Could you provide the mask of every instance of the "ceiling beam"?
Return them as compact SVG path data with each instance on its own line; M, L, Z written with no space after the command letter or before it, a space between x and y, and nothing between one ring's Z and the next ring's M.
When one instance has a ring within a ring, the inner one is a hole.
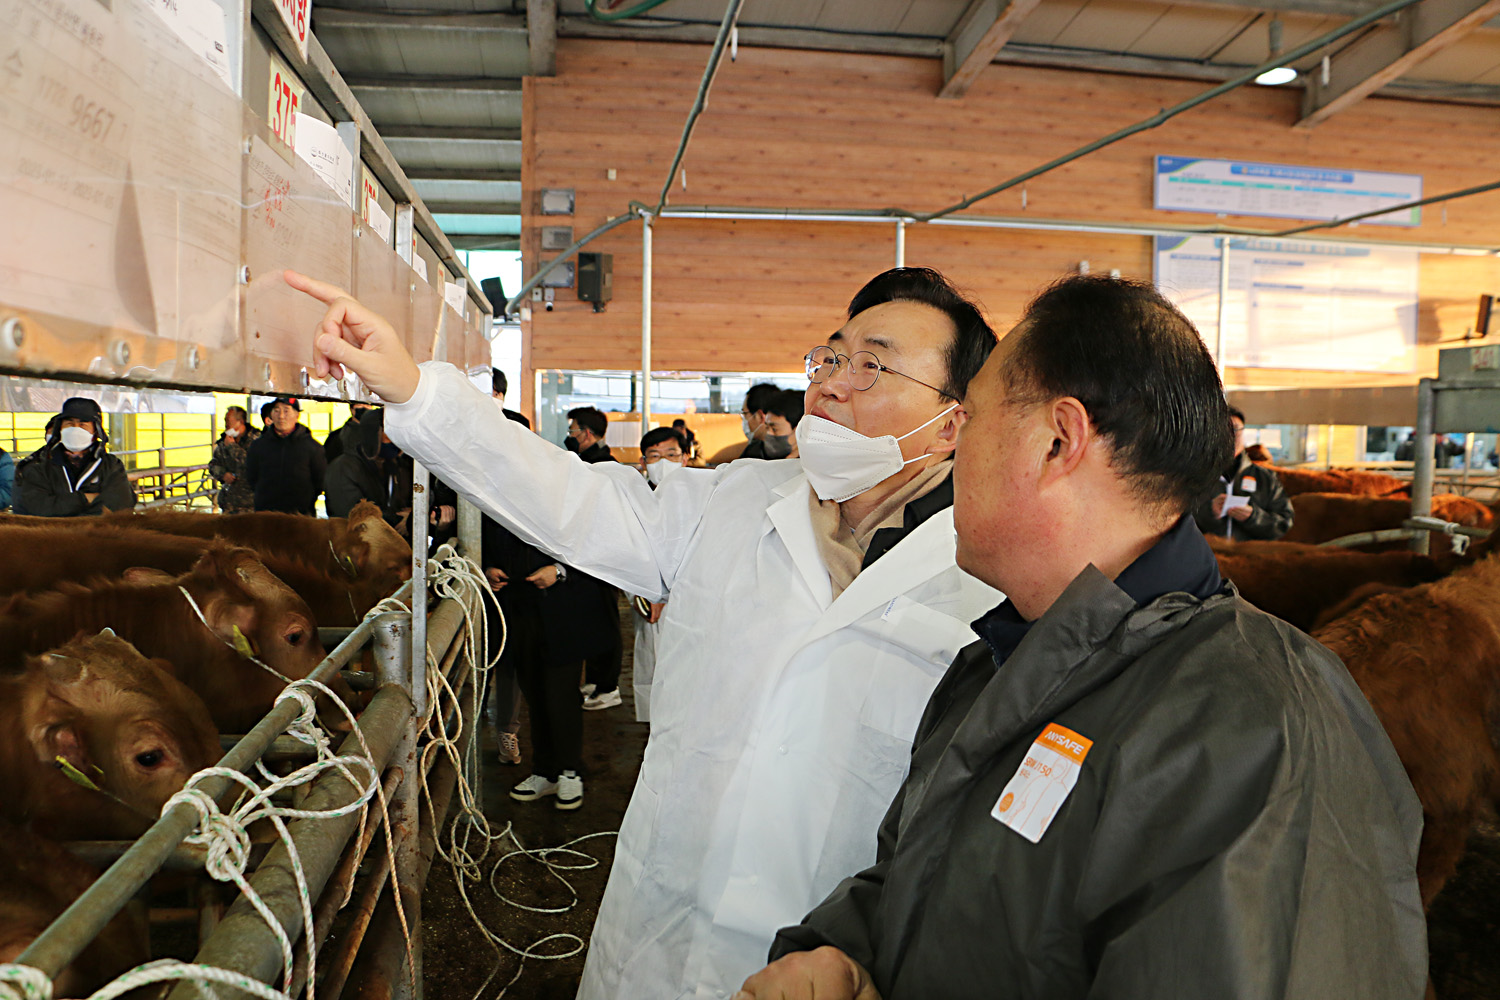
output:
M1396 15L1393 29L1371 31L1328 59L1326 84L1319 68L1308 74L1300 121L1295 126L1307 130L1364 99L1441 50L1452 45L1500 13L1500 0L1424 0Z
M451 201L428 199L422 199L432 214L471 215L504 215L519 216L521 207L519 201Z
M495 234L449 234L448 238L457 250L497 250L514 251L520 249L519 235L506 233Z
M446 13L432 12L400 13L334 8L315 3L312 7L312 16L315 32L329 29L374 30L399 30L432 32L503 33L527 33L527 28L524 15L493 13Z
M526 13L530 62L529 76L556 76L557 0L527 0Z
M417 167L407 171L408 179L415 183L425 181L481 181L520 182L522 172L518 169L476 169Z
M873 34L789 28L758 27L741 22L738 26L738 44L743 46L815 50L937 58L942 56L943 40L939 38ZM559 37L598 38L615 40L711 43L715 40L719 26L717 22L668 22L648 27L636 26L636 22L652 23L642 17L626 22L604 24L585 17L560 16L556 22Z
M380 128L380 135L387 140L433 140L463 142L520 142L521 130L517 128L463 127L399 125L388 125Z
M346 76L345 80L348 86L357 93L362 91L441 92L458 92L478 94L512 94L520 92L521 84L519 79L499 78L440 77L409 75L386 75L382 76Z
M1022 22L1036 7L1040 0L973 0L943 44L944 82L937 96L941 99L956 99L962 97L1011 38Z

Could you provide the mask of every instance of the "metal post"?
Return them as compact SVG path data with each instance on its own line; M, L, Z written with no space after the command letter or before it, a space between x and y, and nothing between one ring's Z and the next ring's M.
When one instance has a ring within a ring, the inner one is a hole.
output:
M464 556L477 562L481 562L482 540L482 513L477 506L460 496L458 503L457 540L459 552Z
M1226 326L1228 319L1228 296L1230 284L1229 273L1230 239L1222 236L1219 240L1220 253L1219 295L1217 325L1214 348L1214 356L1221 384L1224 380L1225 366L1223 358Z
M417 718L424 719L427 713L426 655L427 639L427 536L430 505L429 472L421 462L414 462L412 509L410 520L413 552L411 604L412 612L411 645L411 694Z
M642 371L641 402L641 435L648 433L650 427L652 312L652 263L653 219L650 214L644 214L643 219L642 251L643 255L642 297Z
M1435 463L1434 450L1435 396L1434 380L1424 378L1418 383L1417 420L1414 435L1413 476L1411 492L1413 517L1429 516L1431 512ZM1423 531L1412 542L1413 551L1426 555L1429 550L1429 533Z
M424 713L415 710L413 716L406 721L403 732L391 756L391 765L402 770L403 778L389 805L392 829L400 832L396 848L395 868L400 885L412 885L417 880L420 857L419 839L416 835L420 822L420 774L417 743L419 725ZM414 635L415 618L399 612L380 615L375 619L374 656L377 678L380 685L396 684L414 693L414 664L426 663L425 648L418 652ZM412 949L417 998L421 996L420 913L408 913L409 926L413 929ZM392 1000L410 1000L413 996L411 979L402 979L393 983Z
M895 267L905 267L905 252L907 219L900 219L896 221L895 244Z

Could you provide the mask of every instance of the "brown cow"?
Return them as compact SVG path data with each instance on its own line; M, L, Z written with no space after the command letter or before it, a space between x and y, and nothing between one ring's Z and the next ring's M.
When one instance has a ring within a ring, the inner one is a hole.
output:
M367 582L388 595L410 576L412 553L410 545L382 518L378 505L362 500L346 518L318 518L269 512L224 515L168 511L121 512L109 517L68 519L73 522L94 522L84 527L116 525L207 539L217 536L264 554L296 559L317 567L325 567L329 573Z
M57 839L119 839L136 837L156 819L163 805L193 773L213 764L221 755L218 736L203 701L176 678L165 661L147 659L129 643L106 631L25 659L21 671L0 675L0 816Z
M1293 526L1282 540L1290 542L1319 543L1352 534L1401 527L1403 521L1411 516L1411 501L1397 498L1355 497L1340 494L1310 493L1292 498L1295 515ZM1494 513L1481 502L1460 496L1442 494L1432 497L1432 516L1471 527L1490 528L1494 522Z
M1430 904L1456 867L1474 820L1497 796L1500 765L1490 727L1500 705L1500 557L1490 556L1449 577L1395 594L1377 595L1315 633L1315 637L1339 655L1381 719L1423 805L1425 821L1417 867L1424 904Z
M270 709L285 682L235 650L247 651L281 674L292 679L306 677L325 656L310 608L289 588L273 576L250 550L214 542L191 571L174 579L143 570L135 581L95 581L91 586L63 583L58 590L36 595L16 595L0 608L0 669L14 664L21 653L49 649L78 633L110 627L149 656L164 658L174 665L180 678L207 703L216 724L225 732L243 732ZM181 590L191 595L206 620L201 620Z
M1215 552L1222 575L1234 582L1247 602L1308 632L1323 613L1342 602L1359 587L1373 583L1407 587L1439 579L1445 572L1434 559L1406 551L1376 553L1263 541L1253 546L1244 545L1240 551L1219 549Z
M6 846L0 853L0 963L13 962L100 874L60 846L12 824L0 822L0 841ZM149 931L142 908L134 903L116 916L67 968L53 980L54 997L86 997L121 974L149 960Z
M64 581L83 582L98 578L121 580L130 568L145 567L175 575L189 571L210 547L210 540L116 526L83 532L51 524L0 524L0 552L13 553L0 580L0 598L27 591L47 590ZM355 625L374 604L391 592L384 584L350 579L345 575L331 576L322 569L284 555L261 555L266 567L307 602L318 625Z
M1275 471L1286 493L1291 497L1307 493L1331 493L1378 497L1409 496L1409 482L1384 474L1351 469L1308 470L1268 466Z

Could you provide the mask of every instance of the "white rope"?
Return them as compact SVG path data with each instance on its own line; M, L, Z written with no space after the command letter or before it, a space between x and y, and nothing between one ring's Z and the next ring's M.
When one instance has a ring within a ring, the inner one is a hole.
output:
M203 612L189 591L179 584L178 588L199 620L212 635L238 654L286 683L291 683L291 679L264 662L247 649L241 649L232 642L224 639L213 628L208 622Z
M40 970L29 966L14 964L0 964L0 997L4 1000L52 1000L52 984L50 978Z

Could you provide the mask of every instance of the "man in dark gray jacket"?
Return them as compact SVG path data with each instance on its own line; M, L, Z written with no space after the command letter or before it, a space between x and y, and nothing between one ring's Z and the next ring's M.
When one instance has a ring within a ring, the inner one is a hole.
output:
M1426 982L1425 928L1415 875L1421 808L1379 722L1339 661L1307 636L1244 603L1224 582L1188 511L1230 459L1229 418L1212 360L1188 321L1148 285L1103 278L1072 278L1042 293L971 384L963 406L969 417L953 473L959 565L1010 597L974 625L983 640L966 648L935 691L918 730L909 775L882 825L876 865L843 882L803 923L779 933L769 966L748 980L738 1000L1036 998L1418 1000Z

